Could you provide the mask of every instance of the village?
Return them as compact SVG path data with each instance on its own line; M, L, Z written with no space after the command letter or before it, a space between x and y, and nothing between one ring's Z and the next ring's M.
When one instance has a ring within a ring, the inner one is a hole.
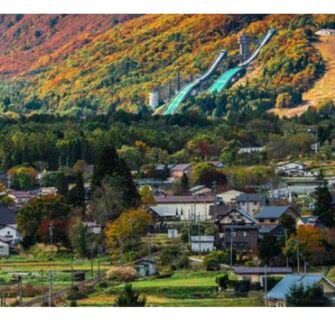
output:
M335 270L332 266L334 233L328 218L314 214L317 209L322 210L328 203L318 203L329 196L330 206L335 206L335 194L331 193L333 182L331 177L325 177L317 170L311 171L302 162L288 162L278 164L274 171L280 181L278 189L268 185L249 187L253 192L228 189L217 174L225 165L220 161L210 161L205 164L208 172L202 173L205 184L190 185L196 164L188 163L157 165L155 169L155 178L144 178L135 180L142 202L142 208L149 216L148 228L136 235L134 230L127 231L132 239L128 251L130 255L125 259L127 249L119 247L121 257L110 259L110 252L104 243L96 239L103 237L106 229L104 222L85 218L82 228L73 232L84 232L84 244L88 246L90 241L100 243L79 255L74 253L74 244L60 254L58 240L60 236L55 221L49 221L44 230L43 245L35 245L35 251L46 251L45 255L23 250L23 237L18 229L17 214L37 199L51 199L58 196L57 184L45 186L45 177L53 173L45 170L36 175L36 187L32 190L16 190L11 186L16 178L12 171L2 176L2 184L0 212L0 269L2 305L10 303L17 305L55 304L90 305L89 301L105 287L110 287L109 279L113 279L106 306L121 289L119 283L132 282L139 290L146 281L156 287L155 283L180 281L179 276L189 278L190 282L180 286L186 297L195 301L204 299L205 303L220 305L244 305L286 306L288 293L296 286L321 286L323 299L327 300L327 305L335 304ZM80 167L80 176L85 175L85 182L81 181L83 207L92 211L92 196L91 183L95 168L80 161L75 167ZM188 305L181 296L167 293L167 299L178 298L178 305ZM81 289L80 281L87 282L90 289ZM77 181L67 187L70 191L78 188ZM162 287L162 292L152 289L155 295L164 296L165 291ZM150 287L143 286L143 293L151 295ZM203 279L207 281L204 288L196 284ZM31 283L38 284L39 289L31 290ZM70 293L62 289L71 283ZM148 305L156 305L155 298L151 298ZM80 197L77 192L72 199L77 201ZM239 152L259 152L256 150L242 150ZM140 255L132 253L134 246ZM58 296L59 289L65 291ZM81 290L90 292L82 295ZM174 187L179 182L179 188Z

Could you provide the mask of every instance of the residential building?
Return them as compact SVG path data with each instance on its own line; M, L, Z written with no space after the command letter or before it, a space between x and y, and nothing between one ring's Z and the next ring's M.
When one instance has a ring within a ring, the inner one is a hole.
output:
M0 241L0 257L5 257L9 256L10 252L9 248L9 244L1 240Z
M0 204L0 228L3 227L1 228L8 226L15 227L16 229L16 214L10 209Z
M319 217L315 216L304 216L300 218L297 223L298 227L300 225L310 225L317 228L321 229L325 229L327 227L320 221Z
M7 225L3 227L0 227L0 238L4 240L5 242L10 244L10 246L14 246L20 242L22 238L19 232L16 227L17 226Z
M326 29L321 29L316 32L315 34L321 36L335 36L335 29L330 29L324 28Z
M208 195L213 193L212 189L207 187L204 185L198 185L189 189L190 193L194 196L199 195Z
M283 238L281 237L285 236L285 231L283 226L279 224L261 224L259 227L259 238L263 240L264 236L269 235L276 237L278 239Z
M214 250L214 236L192 236L191 239L191 248L192 252L209 252Z
M238 154L245 154L256 153L263 152L265 149L265 147L243 147L245 148L240 148L238 152Z
M156 264L155 260L151 259L141 259L139 262L135 263L135 267L140 277L144 277L154 275L157 273Z
M243 210L254 216L259 212L261 208L265 206L267 202L267 198L266 195L261 194L257 193L244 193L237 197L236 202L239 207Z
M8 196L13 199L14 203L18 206L22 206L35 196L31 193L26 191L14 190L10 190Z
M297 222L300 220L300 216L294 208L290 206L266 206L261 209L261 210L255 217L259 224L279 224L280 220L283 216L288 215L295 219Z
M219 242L222 249L230 248L232 244L234 249L246 250L250 250L254 251L257 249L258 233L258 228L257 221L247 212L239 208L233 208L226 213L217 223L219 228L220 235L219 236Z
M177 219L184 220L199 220L203 221L208 220L211 218L209 214L209 207L215 203L215 197L212 195L204 195L194 196L189 195L185 196L155 196L156 205L150 208L157 212L162 217L170 216L171 218L173 213Z
M149 208L149 213L151 213L153 217L156 222L162 222L180 220L183 215L183 211L179 212L178 210L171 206L156 205Z
M217 194L217 198L227 204L234 203L236 203L237 199L237 198L241 195L245 193L237 190L230 190L219 194Z
M305 166L304 164L297 162L290 162L277 166L276 171L276 172L278 175L289 176L304 176L306 171Z
M229 205L224 202L220 201L221 202L217 202L209 207L209 214L215 222L216 221L226 215L232 207L232 205Z
M180 179L185 173L189 178L191 175L192 170L192 166L190 163L186 163L184 164L177 164L171 168L170 172L170 176L176 179Z
M283 277L287 275L292 273L292 268L290 267L250 267L236 266L238 267L233 267L233 271L235 275L236 275L238 280L248 280L252 283L255 284L259 284L263 288L264 284L265 277L270 276Z
M335 284L323 275L319 274L292 274L286 276L278 283L265 295L264 299L267 306L278 307L286 307L286 298L290 291L294 286L299 286L301 285L305 288L312 286L320 286L323 290L324 294L329 298L331 302L334 302L335 292Z

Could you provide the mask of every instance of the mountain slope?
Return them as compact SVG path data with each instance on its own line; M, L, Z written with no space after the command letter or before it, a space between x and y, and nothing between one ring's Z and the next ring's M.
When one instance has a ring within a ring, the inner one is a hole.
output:
M2 16L0 27L5 29L4 36L0 38L0 71L3 79L0 85L0 109L21 112L42 111L73 112L121 108L130 111L138 111L146 104L149 91L154 87L159 87L161 95L164 99L169 99L177 88L179 79L182 84L206 70L219 51L223 48L229 50L230 61L236 61L238 52L238 36L242 31L260 39L269 28L276 28L279 32L264 49L253 66L257 71L244 85L274 91L275 96L282 90L295 90L303 92L311 88L322 72L322 58L313 44L312 34L321 23L325 25L330 18L326 16L270 15L148 15L136 17L122 16L118 18L122 23L115 25L115 17L90 15L86 16L77 15L61 16L55 27L50 27L52 16L25 16L13 25L8 27L8 16ZM21 26L25 33L16 37L14 35ZM14 15L10 20L17 19Z

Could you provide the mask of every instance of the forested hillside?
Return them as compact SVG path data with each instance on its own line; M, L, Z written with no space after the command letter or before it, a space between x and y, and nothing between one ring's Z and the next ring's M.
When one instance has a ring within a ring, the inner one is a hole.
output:
M120 109L134 112L147 110L148 93L154 87L159 87L165 100L173 95L178 83L177 78L178 73L181 85L205 70L221 49L229 49L228 65L238 60L238 36L242 31L260 39L270 27L278 31L252 67L259 70L243 85L221 93L215 97L202 94L186 102L183 108L199 110L208 115L222 116L228 111L241 110L242 105L245 110L266 110L272 108L298 105L301 101L302 93L311 87L324 74L324 62L314 43L319 41L314 34L319 28L331 26L335 21L334 16L284 15L165 15L125 16L75 15L65 16L26 16L0 16L0 71L2 79L0 87L0 111L5 112L44 112L55 111L74 114L89 114L93 112Z

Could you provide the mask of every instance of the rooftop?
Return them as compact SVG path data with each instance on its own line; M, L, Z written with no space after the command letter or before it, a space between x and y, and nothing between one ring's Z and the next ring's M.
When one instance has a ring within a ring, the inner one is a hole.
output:
M305 288L316 285L323 279L328 282L328 284L335 288L335 285L329 280L321 274L291 274L282 279L272 290L270 290L266 296L267 299L272 300L285 300L290 291L294 286L301 285Z
M280 218L289 208L290 210L290 206L266 206L261 209L261 210L256 216L257 219L265 219L269 218L276 219Z
M267 199L265 195L264 194L254 193L242 193L237 197L237 201L244 202L250 202L248 201L257 202L261 202L265 203L266 199Z
M211 195L199 195L197 196L187 195L185 196L155 196L155 201L157 204L170 203L212 203L215 201L215 197Z
M0 225L15 224L16 224L16 216L14 212L10 209L2 205L0 205Z
M242 267L233 267L233 269L234 273L239 274L266 274L264 273L271 274L285 274L292 273L292 268L290 267L246 267L240 266Z

